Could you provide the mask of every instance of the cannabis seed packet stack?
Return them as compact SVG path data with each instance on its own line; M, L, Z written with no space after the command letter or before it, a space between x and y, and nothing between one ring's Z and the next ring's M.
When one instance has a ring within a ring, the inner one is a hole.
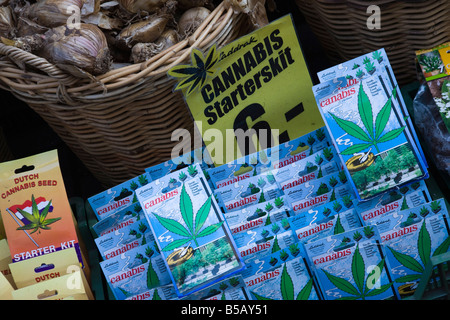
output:
M324 126L308 134L287 142L248 155L217 167L207 169L207 173L211 180L214 189L220 188L234 183L263 173L274 169L278 169L303 159L331 145L331 141L328 132Z
M339 172L338 160L334 146L326 147L319 151L305 158L285 166L280 167L276 170L272 171L274 176L280 187L284 191L306 182L312 180L334 173Z
M354 193L349 183L345 174L341 171L320 178L308 181L286 190L285 195L285 200L290 203L295 216L301 212L320 205L334 201L341 198L350 199L355 199Z
M260 259L253 260L242 273L246 286L251 294L252 300L319 300L317 284L313 278L310 270L303 257L299 255L299 249L295 250L282 250L265 256Z
M332 202L317 206L302 212L288 219L288 223L295 232L298 242L303 245L300 246L302 254L306 254L303 250L305 244L325 237L342 233L362 226L362 224L351 201L346 198L338 199Z
M141 206L139 202L136 203L131 204L111 214L94 224L92 227L93 230L98 237L115 231L142 220L146 220Z
M246 286L241 274L240 274L222 280L209 286L202 289L191 294L182 300L251 300L250 294Z
M203 148L198 148L190 152L168 160L164 162L145 169L145 172L149 175L151 180L155 180L163 177L168 174L190 166L193 170L193 164L199 165L202 170L206 172L208 169L214 167L214 166L208 151L205 147L201 147ZM179 173L182 175L179 180L182 180L184 173Z
M399 297L394 289L390 265L383 246L376 226L365 226L335 235L330 236L305 244L305 249L308 261L318 282L324 300L381 300Z
M337 78L312 87L320 111L326 124L336 148L351 186L360 201L369 199L380 193L397 188L405 183L424 178L428 176L427 167L418 149L410 128L405 121L403 112L399 108L396 97L399 93L396 88L388 90L381 76L376 74L360 79Z
M261 227L261 226L268 225L274 222L280 221L292 215L292 209L290 205L284 202L283 197L279 197L272 200L260 203L227 213L225 215L226 220L230 228L233 235L246 231Z
M365 225L368 225L372 219L385 214L420 206L421 205L431 201L431 196L427 187L423 180L419 180L402 186L397 190L392 190L386 193L380 194L370 200L361 202L354 201L355 208L360 217L361 222Z
M448 219L448 210L445 204L445 200L442 198L420 206L391 213L382 215L370 220L370 224L377 226L379 231L382 243L386 249L386 257L390 262L392 278L394 282L394 286L401 298L413 295L431 257L447 252L449 251L450 241Z
M67 196L59 164L57 151L54 150L17 160L0 163L0 183L1 187L0 208L13 263L74 247L77 252L79 262L83 265L82 259L72 212Z
M106 260L121 254L124 252L145 244L154 242L155 240L150 228L146 219L142 219L126 226L121 228L118 228L112 232L103 235L94 239L95 244L96 244L102 258Z
M393 98L399 107L399 112L401 112L401 116L405 121L408 128L412 136L417 149L426 167L428 167L425 156L421 147L406 106L392 68L384 48L363 55L347 61L317 73L320 82L322 83L342 77L344 77L349 80L355 79L359 80L374 76L378 76L382 85L386 87L387 92L396 92Z
M264 202L278 198L284 194L276 180L270 172L264 172L264 173L230 184L214 190L214 194L222 211L226 213L241 209L255 204Z
M136 197L135 192L136 189L149 183L151 179L147 173L144 174L124 182L89 198L88 201L92 208L98 220L100 221L112 214L118 211L133 205L132 210L139 212L140 208L138 207L139 203Z
M125 300L150 300L154 301L163 300L177 300L178 298L175 291L174 287L172 284L168 284L170 285L161 286L151 289L144 291L143 292L126 298Z
M281 227L278 223L275 222L271 224L251 231L240 233L234 236L235 241L241 256L244 260L246 265L253 260L292 246L297 242L293 230L287 230Z
M195 170L184 169L174 172L152 182L146 186L136 190L137 195L156 240L165 264L168 270L178 296L182 297L241 271L244 267L227 224L202 171L198 165L194 165ZM186 174L192 177L177 183L176 179L182 170L190 170Z
M148 290L171 284L172 282L167 268L164 262L164 257L160 254L157 246L153 243L142 245L124 252L111 258L100 262L100 265L110 288L117 300L122 300L142 294L145 294Z

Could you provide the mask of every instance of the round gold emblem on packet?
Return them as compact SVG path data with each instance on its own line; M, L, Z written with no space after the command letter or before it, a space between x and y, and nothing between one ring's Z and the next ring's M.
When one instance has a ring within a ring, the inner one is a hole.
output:
M362 170L370 166L375 161L375 157L373 153L372 154L371 152L366 155L355 155L351 158L346 161L346 166L348 169L350 173L357 172Z
M174 267L179 265L183 263L192 257L194 253L193 247L189 247L185 248L184 247L177 250L170 254L167 258L167 262L170 267Z

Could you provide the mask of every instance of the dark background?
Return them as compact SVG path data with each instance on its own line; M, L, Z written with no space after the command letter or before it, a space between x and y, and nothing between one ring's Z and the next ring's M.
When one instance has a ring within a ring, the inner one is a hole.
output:
M18 159L54 149L58 149L59 161L68 197L80 197L85 199L106 189L97 181L70 149L48 125L42 118L23 102L14 97L10 92L0 89L0 126L12 155L12 159ZM307 25L294 0L276 1L277 10L273 12L268 12L269 22L290 13L292 15L302 49L314 84L318 83L316 73L330 66L320 44Z

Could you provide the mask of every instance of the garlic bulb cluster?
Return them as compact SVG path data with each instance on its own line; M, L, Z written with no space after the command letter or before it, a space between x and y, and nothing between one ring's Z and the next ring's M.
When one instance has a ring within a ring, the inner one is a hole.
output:
M144 62L160 52L174 45L181 40L191 35L200 24L221 0L2 0L0 7L0 36L3 44L17 47L42 57L64 70L78 76L104 74L116 65Z

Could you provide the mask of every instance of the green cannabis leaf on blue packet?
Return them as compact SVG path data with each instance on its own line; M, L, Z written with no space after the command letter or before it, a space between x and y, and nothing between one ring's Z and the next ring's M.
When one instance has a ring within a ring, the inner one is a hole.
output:
M311 277L302 289L295 298L294 294L294 285L292 279L287 270L286 264L285 263L282 272L281 280L280 285L280 291L282 295L282 300L308 300L311 294L313 287L313 281ZM262 296L252 291L252 293L257 300L272 300L272 299Z
M355 285L345 279L335 276L323 269L322 270L333 285L344 292L348 293L351 296L342 297L337 300L355 300L360 299L364 300L368 297L372 297L380 294L388 290L393 285L393 281L378 287L374 285L381 278L381 270L383 270L385 265L385 258L383 258L371 272L366 276L366 269L364 261L359 249L359 245L357 245L352 258L351 270Z
M202 229L209 215L211 207L211 197L210 195L197 212L194 219L193 205L190 197L185 189L185 185L183 184L180 197L180 209L181 215L186 227L179 222L175 220L159 216L153 213L161 225L169 231L183 237L173 241L162 249L162 251L171 251L193 240L197 247L198 245L197 239L211 234L218 230L222 225L223 221L208 226Z
M387 246L392 253L395 259L401 264L405 267L416 273L417 274L410 274L400 277L395 280L398 283L405 283L413 281L419 281L425 271L426 266L432 257L442 254L448 251L450 246L450 237L447 237L436 249L431 256L431 238L426 226L425 220L423 223L419 232L419 236L417 242L417 246L419 254L419 258L422 263L422 265L413 257L402 253L395 250L391 247Z
M377 115L374 124L373 117L373 112L372 105L362 86L362 82L360 84L358 95L358 111L362 121L364 128L362 128L353 122L346 120L340 118L330 112L330 114L342 130L351 136L365 142L354 144L341 152L342 155L352 155L363 151L372 146L379 152L378 144L387 142L399 136L404 130L406 126L394 129L383 134L382 134L389 120L392 109L392 98L396 98L396 88L393 89L392 94Z

